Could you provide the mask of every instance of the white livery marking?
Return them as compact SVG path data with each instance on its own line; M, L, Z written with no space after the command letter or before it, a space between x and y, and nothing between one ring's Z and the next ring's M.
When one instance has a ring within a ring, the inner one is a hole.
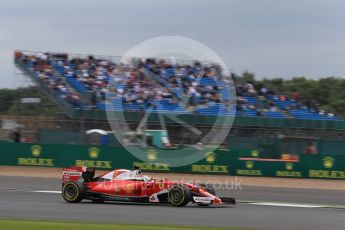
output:
M215 198L209 197L198 197L194 196L193 198L196 203L200 203L211 204L211 203L214 199Z

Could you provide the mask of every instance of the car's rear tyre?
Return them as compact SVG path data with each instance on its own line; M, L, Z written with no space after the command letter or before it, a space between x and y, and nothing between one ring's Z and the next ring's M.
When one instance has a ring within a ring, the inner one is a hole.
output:
M191 201L191 191L187 188L184 186L180 185L176 185L171 188L168 193L168 199L171 204L176 207L183 207Z
M63 185L62 192L62 196L67 202L72 203L77 203L81 201L85 192L85 187L83 184L75 182L67 182L67 183Z

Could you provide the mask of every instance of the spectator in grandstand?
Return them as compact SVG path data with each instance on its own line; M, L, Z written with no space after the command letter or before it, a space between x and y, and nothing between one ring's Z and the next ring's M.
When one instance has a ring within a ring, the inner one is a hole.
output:
M21 142L21 134L20 130L15 130L12 135L12 138L14 142Z
M237 101L236 106L237 104L237 109L238 111L242 111L246 109L248 109L248 107L247 100L245 98L241 97L237 97Z
M332 113L328 113L327 116L332 118L333 117L336 115Z
M274 103L270 104L269 109L269 111L274 112L275 112L279 111L278 107L274 104L272 104Z
M236 88L237 90L237 95L242 96L257 96L257 92L255 88L253 83L251 82L247 82L244 84L237 84Z
M296 101L298 101L300 98L300 93L296 91L291 94L291 98Z
M195 144L195 148L199 150L202 150L203 148L203 144L200 142L199 142Z
M304 150L304 153L307 154L317 154L317 149L315 143L313 141L309 141L307 146Z
M261 87L260 92L261 95L266 96L268 93L268 89L265 87Z
M64 81L64 79L57 74L54 70L52 66L52 57L57 58L55 57L67 58L67 55L63 54L55 56L49 53L40 53L20 52L16 52L15 57L17 61L21 61L24 65L28 65L28 68L37 76L40 81L44 83L47 87L56 92L57 95L61 97L74 106L79 106L80 104L79 95L73 92L72 88L68 87Z
M258 116L263 117L264 115L264 113L262 111L258 110L256 112L257 117Z
M285 95L280 95L279 98L280 101L287 101L288 99L289 98Z

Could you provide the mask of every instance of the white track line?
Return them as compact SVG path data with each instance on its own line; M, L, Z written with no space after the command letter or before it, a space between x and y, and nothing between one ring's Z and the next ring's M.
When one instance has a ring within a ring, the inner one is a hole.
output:
M278 202L264 201L243 201L239 200L238 203L243 204L255 205L262 206L266 206L285 207L306 208L330 208L345 209L345 206L339 205L317 204L313 204L293 203ZM61 191L49 190L37 190L33 191L29 191L27 192L40 193L59 194L61 194Z
M61 194L61 191L57 191L43 190L40 190L36 191L32 191L30 192L39 193L46 193L57 194Z
M270 206L286 207L290 207L307 208L326 208L327 206L320 205L308 204L289 203L285 203L271 202L254 202L252 203L246 203L249 204L253 205Z

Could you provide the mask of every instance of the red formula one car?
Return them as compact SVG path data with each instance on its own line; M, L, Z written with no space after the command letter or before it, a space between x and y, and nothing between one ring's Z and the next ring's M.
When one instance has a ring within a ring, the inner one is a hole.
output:
M106 173L98 177L94 177L96 171L92 168L80 167L70 167L63 169L62 197L68 202L73 203L77 203L84 199L91 200L95 202L113 201L124 202L157 203L164 203L179 207L184 206L190 202L195 203L201 206L207 206L213 204L221 205L222 204L235 204L235 198L221 197L216 196L214 188L189 183L179 183L170 181L166 179L153 179L148 176L142 176L140 168L134 168L133 170L119 169Z

